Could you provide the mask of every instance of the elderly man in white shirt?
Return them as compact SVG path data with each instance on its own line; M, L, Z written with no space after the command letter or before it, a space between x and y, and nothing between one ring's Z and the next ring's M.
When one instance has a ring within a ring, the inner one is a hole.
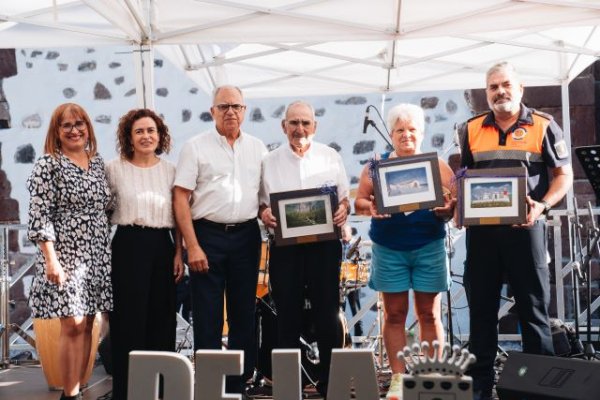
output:
M255 299L261 240L257 218L259 207L259 191L261 175L261 161L267 150L263 142L241 130L246 108L241 90L232 86L222 86L215 90L211 112L216 128L193 137L185 144L180 154L173 191L175 216L187 248L192 294L192 313L194 324L194 349L220 349L224 322L224 293L226 298L228 325L228 349L244 350L244 373L242 377L230 376L227 380L227 391L234 393L243 392L245 380L252 376L255 360Z
M340 334L338 324L339 302L339 271L342 253L340 240L329 240L313 243L279 246L274 242L270 252L270 282L277 315L277 348L299 348L303 323L302 319L305 292L310 301L320 358L317 389L322 395L326 395L332 347L340 346L335 343ZM297 101L288 106L282 126L289 142L268 154L263 161L263 173L260 216L266 227L273 228L278 224L270 208L269 197L271 193L313 188L336 187L339 203L333 217L333 223L340 227L345 224L349 209L349 185L342 159L334 149L313 141L317 126L313 107L308 103Z

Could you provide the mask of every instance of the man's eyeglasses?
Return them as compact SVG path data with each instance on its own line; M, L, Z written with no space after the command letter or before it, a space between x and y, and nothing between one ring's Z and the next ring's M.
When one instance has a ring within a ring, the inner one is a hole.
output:
M306 128L310 127L313 123L313 121L309 120L287 120L286 123L292 127L297 127L300 125L301 125L305 128Z
M88 125L84 122L86 121L79 120L74 123L75 124L70 123L66 123L61 125L60 127L64 133L70 133L74 127L79 131L83 131L87 126Z
M241 104L218 104L213 106L222 112L226 112L231 108L232 108L234 112L239 112L246 108L246 106Z

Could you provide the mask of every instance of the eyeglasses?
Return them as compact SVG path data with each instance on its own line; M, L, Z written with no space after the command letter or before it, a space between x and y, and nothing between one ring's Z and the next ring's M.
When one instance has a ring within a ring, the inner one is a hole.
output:
M74 127L79 131L83 131L87 126L86 122L81 120L77 120L74 124L70 123L66 123L61 125L60 127L64 133L70 133Z
M241 104L218 104L213 106L222 112L226 112L231 108L232 108L234 112L239 112L246 108L246 106Z
M287 120L286 123L292 127L297 127L300 125L301 125L305 128L306 128L310 127L313 123L315 121L307 120Z

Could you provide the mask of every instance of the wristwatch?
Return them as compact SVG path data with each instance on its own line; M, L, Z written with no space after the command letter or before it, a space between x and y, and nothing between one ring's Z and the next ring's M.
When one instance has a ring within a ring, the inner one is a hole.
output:
M549 211L550 211L552 207L548 202L544 200L540 200L539 202L544 206L544 212L543 210L542 214L547 215Z

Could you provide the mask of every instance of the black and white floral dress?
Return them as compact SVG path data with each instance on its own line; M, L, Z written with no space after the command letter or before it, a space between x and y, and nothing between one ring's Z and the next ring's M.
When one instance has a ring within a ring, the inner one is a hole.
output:
M30 292L29 302L34 318L48 318L92 315L98 312L103 312L112 310L112 293L110 277L110 227L106 210L110 200L110 191L106 180L104 162L99 155L91 158L87 172L61 153L56 157L46 154L36 162L27 183L30 194L28 236L31 242L52 241L59 261L66 275L66 282L60 286L50 282L46 279L44 256L39 250L35 264L36 272Z

